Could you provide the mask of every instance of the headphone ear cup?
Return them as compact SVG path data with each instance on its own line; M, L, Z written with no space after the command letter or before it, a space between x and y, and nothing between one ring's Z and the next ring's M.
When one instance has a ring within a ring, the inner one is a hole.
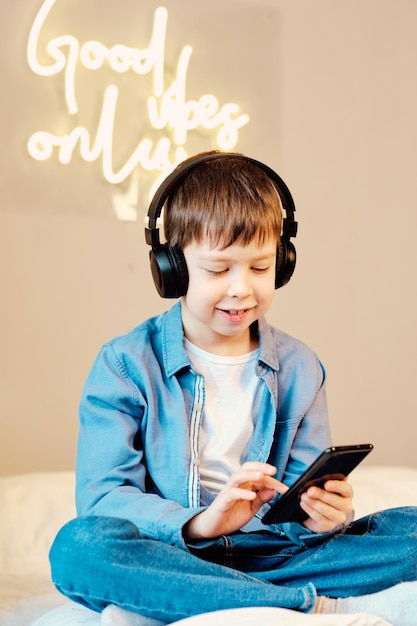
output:
M288 240L281 242L277 249L276 261L275 290L287 284L291 278L295 268L296 260L296 251L292 242Z
M168 244L162 244L150 250L149 254L151 271L156 288L160 296L164 298L178 298L186 294L188 286L188 271L185 259L182 250L178 248L169 246Z

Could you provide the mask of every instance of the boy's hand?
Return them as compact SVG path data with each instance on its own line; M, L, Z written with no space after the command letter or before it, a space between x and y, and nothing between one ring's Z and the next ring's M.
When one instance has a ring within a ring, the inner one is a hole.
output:
M184 529L184 536L186 540L205 538L212 538L235 532L251 520L264 503L275 497L276 492L283 493L288 489L284 484L272 477L276 472L276 468L269 464L257 462L246 462L239 470L232 474L227 483L207 509L190 520Z
M345 480L328 480L325 484L323 489L315 486L308 489L301 497L300 507L309 515L308 519L304 522L304 526L315 533L329 532L340 526L346 525L353 521L354 513L352 501L353 495L353 490L350 484Z

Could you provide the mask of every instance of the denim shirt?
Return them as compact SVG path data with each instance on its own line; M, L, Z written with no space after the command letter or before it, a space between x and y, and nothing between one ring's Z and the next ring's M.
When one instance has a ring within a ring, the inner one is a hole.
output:
M77 459L77 477L76 498L78 515L103 515L128 519L136 525L143 537L155 539L174 545L185 547L181 529L195 515L206 508L214 497L200 485L199 460L199 436L205 397L204 379L193 367L184 350L181 302L177 302L170 310L146 321L128 333L104 345L96 358L83 390L80 405L80 424ZM330 442L324 370L316 355L303 343L274 328L262 317L258 322L260 346L256 372L264 387L259 414L257 418L247 461L269 462L277 468L276 478L290 485ZM252 525L253 529L261 526L260 518L265 511L265 505Z

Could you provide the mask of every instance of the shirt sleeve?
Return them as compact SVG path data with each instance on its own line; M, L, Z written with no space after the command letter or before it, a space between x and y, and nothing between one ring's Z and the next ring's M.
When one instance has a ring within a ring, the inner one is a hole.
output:
M326 392L326 376L324 367L318 358L314 354L314 368L315 376L309 376L309 386L306 380L302 381L304 387L311 386L309 398L305 405L305 409L301 416L290 450L288 461L283 479L286 484L292 485L321 453L327 447L331 445L331 439ZM296 386L294 391L299 397L303 395L303 391Z
M80 422L76 470L76 500L78 516L99 515L124 518L133 522L145 538L152 538L186 549L182 534L182 527L203 508L187 508L148 489L146 458L140 434L141 424L146 406L146 400L129 377L127 372L111 345L107 344L101 350L94 363L84 387L80 403Z

